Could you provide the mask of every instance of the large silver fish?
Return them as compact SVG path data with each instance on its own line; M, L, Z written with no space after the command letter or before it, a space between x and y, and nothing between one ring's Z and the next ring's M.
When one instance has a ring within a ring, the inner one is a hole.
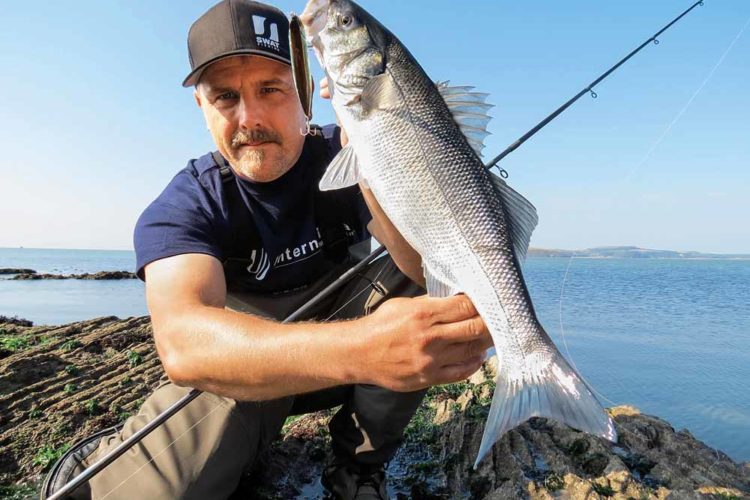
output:
M364 180L394 225L421 256L429 295L441 297L464 292L472 301L491 332L499 362L495 392L475 466L505 432L534 416L549 417L613 441L617 438L612 421L580 377L559 352L537 319L519 266L525 258L530 236L537 221L535 207L486 170L479 156L488 123L486 95L474 92L471 87L455 87L434 83L398 39L367 12L350 0L310 0L301 18L307 34L328 77L333 105L350 141L330 165L320 184L321 189L338 189Z

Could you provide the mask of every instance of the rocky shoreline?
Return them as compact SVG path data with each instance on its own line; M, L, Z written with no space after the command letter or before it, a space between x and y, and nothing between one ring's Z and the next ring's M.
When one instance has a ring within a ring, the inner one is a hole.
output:
M137 279L136 274L128 271L101 271L94 273L70 274L71 275L58 274L38 273L34 270L28 269L17 269L5 268L0 270L0 275L13 275L6 280L64 280L68 279L91 280L112 280Z
M739 463L695 439L687 430L674 430L667 422L629 407L610 408L620 437L615 445L542 418L535 418L505 435L476 470L472 470L492 392L493 366L488 364L467 382L433 388L407 430L405 444L389 466L391 495L396 498L527 498L538 499L565 498L713 498L750 498L750 465ZM69 444L102 428L114 425L134 414L163 374L152 340L149 317L122 319L107 317L59 326L32 326L18 318L0 317L0 498L33 498L44 473ZM326 426L330 411L289 419L283 432L251 476L244 478L234 498L322 498L318 479L325 460L329 438Z

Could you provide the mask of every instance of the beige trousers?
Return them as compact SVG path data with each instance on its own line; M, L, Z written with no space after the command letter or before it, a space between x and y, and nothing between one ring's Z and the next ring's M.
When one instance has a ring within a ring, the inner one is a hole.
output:
M356 385L339 387L304 395L263 402L242 402L208 393L202 394L124 455L119 458L75 494L76 498L143 499L223 499L233 493L243 473L251 467L260 454L278 434L287 416L343 405L330 422L333 452L339 459L366 464L381 464L391 459L401 443L403 431L422 400L425 391L398 393L374 386ZM397 296L416 296L425 292L401 274L388 256L376 261L344 287L340 293L317 311L320 318L335 312L333 319L353 318L367 314L385 299ZM164 380L142 406L138 414L127 420L121 432L104 438L97 449L86 461L90 465L142 427L189 391ZM374 281L379 287L367 286Z

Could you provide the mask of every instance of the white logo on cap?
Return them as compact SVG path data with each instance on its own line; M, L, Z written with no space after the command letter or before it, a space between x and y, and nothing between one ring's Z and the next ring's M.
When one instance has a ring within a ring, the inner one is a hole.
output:
M269 28L269 36L265 38L266 30L266 18L261 16L254 15L252 16L254 28L256 36L256 42L259 47L270 48L279 51L280 49L278 26L275 22L271 22Z

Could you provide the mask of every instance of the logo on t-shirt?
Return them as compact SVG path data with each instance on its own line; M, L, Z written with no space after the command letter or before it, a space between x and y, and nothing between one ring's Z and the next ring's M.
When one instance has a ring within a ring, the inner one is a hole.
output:
M264 249L257 250L253 249L250 258L251 264L247 266L247 270L250 274L255 275L255 277L258 281L262 281L266 277L267 273L270 268L270 259Z
M284 249L280 254L275 257L274 262L274 268L284 267L307 259L319 253L323 244L319 228L316 229L317 238L299 244L293 247Z
M267 23L271 25L268 27L269 35L265 37L267 20L264 16L252 15L254 29L256 36L256 42L259 47L268 48L278 51L280 50L280 41L278 29L278 25L275 22Z

